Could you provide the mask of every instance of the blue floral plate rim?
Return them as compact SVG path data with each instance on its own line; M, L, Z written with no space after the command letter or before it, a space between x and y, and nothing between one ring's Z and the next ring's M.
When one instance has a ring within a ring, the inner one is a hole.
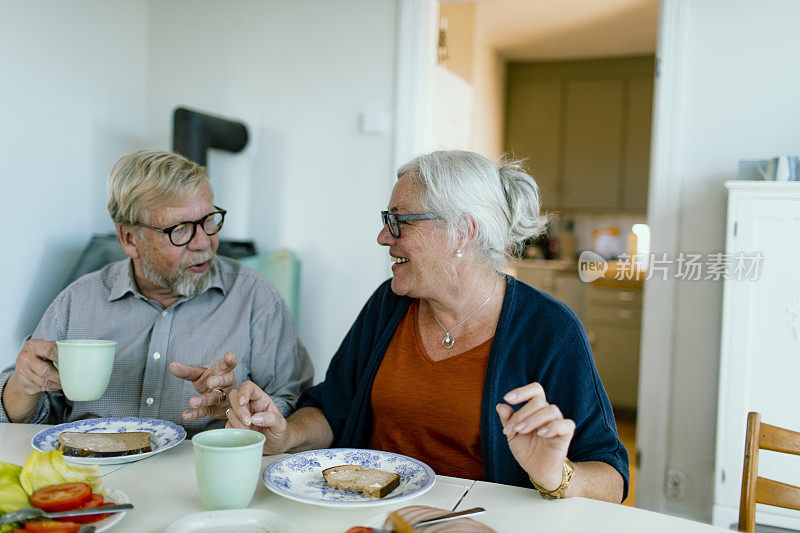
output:
M352 448L329 448L295 453L278 459L266 467L262 473L262 481L267 488L279 495L289 499L317 506L342 509L372 507L403 502L421 495L432 488L436 480L435 472L424 462L404 455L386 451ZM397 472L401 479L400 486L382 499L369 498L359 493L338 490L328 487L322 476L322 469L343 464L363 464L364 466Z
M162 452L175 446L186 438L186 432L184 428L171 422L161 419L134 417L112 417L87 419L60 424L43 430L34 435L31 440L32 447L40 452L55 451L59 433L66 431L89 432L104 432L151 431L152 451L138 454L115 457L73 457L65 456L66 461L78 464L95 464L100 465L123 464L137 461Z

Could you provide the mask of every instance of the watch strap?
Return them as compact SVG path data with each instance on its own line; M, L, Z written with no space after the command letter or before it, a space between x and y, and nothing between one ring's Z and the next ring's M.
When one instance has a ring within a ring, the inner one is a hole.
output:
M562 480L559 486L552 490L547 490L537 484L529 474L529 479L533 485L544 498L549 499L560 499L564 498L574 475L574 469L572 463L566 458L562 467Z

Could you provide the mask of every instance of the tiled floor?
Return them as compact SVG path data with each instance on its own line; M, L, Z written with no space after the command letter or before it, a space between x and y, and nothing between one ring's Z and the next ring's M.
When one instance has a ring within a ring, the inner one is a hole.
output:
M628 496L623 505L631 506L635 506L634 500L636 477L636 470L635 459L636 447L635 443L636 427L635 416L619 414L616 417L617 429L619 436L629 455L630 481Z

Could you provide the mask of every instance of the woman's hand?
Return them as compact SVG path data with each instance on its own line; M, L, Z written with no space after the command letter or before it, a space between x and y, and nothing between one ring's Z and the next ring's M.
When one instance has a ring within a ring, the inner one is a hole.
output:
M547 490L554 490L561 484L563 464L575 429L574 421L564 418L557 406L547 403L545 392L540 384L535 382L510 391L504 396L504 400L512 405L526 403L515 413L510 405L498 404L496 408L504 428L503 433L507 436L509 447L516 460L538 485Z
M289 448L289 428L286 420L270 397L259 387L251 381L247 381L238 389L231 390L229 396L231 407L227 412L228 421L225 427L251 429L257 431L265 435L266 439L263 450L265 454L276 454L286 452Z

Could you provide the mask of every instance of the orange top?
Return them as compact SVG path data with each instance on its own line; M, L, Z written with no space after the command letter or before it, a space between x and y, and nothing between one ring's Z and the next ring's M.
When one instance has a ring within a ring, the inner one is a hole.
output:
M372 388L373 432L368 448L400 453L420 460L427 464L438 474L478 480L484 479L480 434L481 426L481 409L484 379L492 342L492 338L465 352L441 361L432 361L422 345L418 323L418 300L414 300L395 332L380 366Z

